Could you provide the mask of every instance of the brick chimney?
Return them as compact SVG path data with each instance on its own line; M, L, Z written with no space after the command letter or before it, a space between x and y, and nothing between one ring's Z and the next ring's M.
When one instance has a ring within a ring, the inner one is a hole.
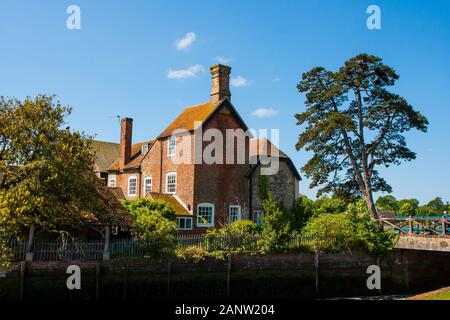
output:
M132 127L133 119L131 118L122 118L121 121L121 126L120 149L120 154L119 167L122 168L128 163L131 157L132 134Z
M230 79L231 67L225 65L219 64L215 64L210 67L210 70L212 77L211 103L217 103L225 98L231 99L231 94L229 85Z

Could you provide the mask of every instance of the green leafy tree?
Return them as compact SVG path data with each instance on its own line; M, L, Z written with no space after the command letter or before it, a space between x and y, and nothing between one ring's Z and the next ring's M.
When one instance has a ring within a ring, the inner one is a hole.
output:
M430 207L426 205L425 205L418 207L415 211L416 215L419 216L429 216L434 215L434 210Z
M291 230L294 231L300 232L303 227L305 226L309 219L310 219L315 215L314 201L305 196L300 196L295 202L291 209L288 212Z
M306 94L306 111L295 115L298 125L306 126L296 145L297 150L304 149L313 152L313 156L302 169L306 176L312 179L311 187L321 186L318 192L319 196L324 193L335 192L359 195L365 200L372 216L377 218L377 212L373 197L373 192L382 191L391 192L391 187L379 174L377 168L383 166L397 165L404 161L414 160L416 156L414 152L407 148L404 133L412 129L426 132L428 124L427 119L417 111L402 97L387 90L399 77L391 67L384 65L379 57L366 54L361 54L349 60L336 72L329 71L321 67L317 67L303 74L297 87L299 91Z
M0 236L19 235L31 225L35 225L50 231L55 231L79 229L93 220L108 222L113 218L114 212L109 208L100 194L98 180L92 172L94 157L90 148L90 138L65 126L64 119L72 110L68 107L64 107L51 96L38 96L20 101L16 99L0 98Z
M262 203L263 213L261 235L262 235L261 248L262 252L280 251L284 250L292 235L292 229L289 222L289 219L283 209L274 199L270 192L267 197Z
M432 210L434 214L442 214L445 210L447 206L444 203L441 197L436 197L436 198L429 202L427 205Z
M397 211L399 210L399 205L397 199L391 195L386 195L388 196L382 196L378 198L376 202L376 206L378 210Z
M412 216L416 214L416 209L412 204L408 202L405 202L401 204L397 213L402 216Z
M419 200L412 198L410 199L402 199L398 201L398 205L400 206L406 203L410 204L413 209L417 209L418 208L420 203Z
M333 198L323 197L315 201L314 206L314 210L316 214L327 213L341 213L345 211L347 207L348 204L343 200L339 198Z
M148 256L156 256L170 252L175 249L175 244L177 233L177 226L175 220L176 218L174 209L168 204L160 200L154 200L143 199L134 201L124 201L124 205L135 220L131 232L133 238L138 240Z

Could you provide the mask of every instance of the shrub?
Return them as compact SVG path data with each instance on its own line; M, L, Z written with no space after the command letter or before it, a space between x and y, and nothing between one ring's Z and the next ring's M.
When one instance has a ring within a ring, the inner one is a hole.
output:
M220 230L232 235L236 236L240 236L244 237L249 235L253 235L257 233L259 229L257 225L253 221L249 220L239 220L232 223L221 229Z
M315 239L314 243L315 249L317 249L328 252L337 252L351 249L355 240L353 236L351 223L346 213L334 214L328 214L322 213L312 218L303 229L303 234L313 236Z
M255 250L255 236L257 236L259 232L259 228L253 221L247 220L239 220L229 224L225 225L219 229L209 230L207 234L208 248L210 252L216 251L227 250L244 251Z
M361 200L353 204L349 205L346 212L337 214L321 214L312 218L303 229L303 234L313 236L318 238L316 245L320 250L332 252L355 249L362 249L371 253L377 256L383 255L394 247L398 236L395 233L382 231L377 220L373 219L370 215L365 202Z
M160 201L141 199L142 200L130 201L125 201L124 205L128 210L135 220L131 232L133 238L138 240L143 248L146 255L155 256L170 252L174 249L177 235L177 226L175 220L175 212L171 206L164 202Z
M192 260L195 262L200 262L205 260L208 254L208 252L204 249L200 247L192 246L187 246L189 247L181 248L177 248L175 251L176 256L183 259L188 260Z
M376 256L382 256L393 249L398 239L398 235L390 231L383 231L380 226L378 221L372 218L368 211L366 203L362 200L348 206L347 213L349 217L356 240L356 247L362 248Z
M262 203L263 211L264 213L262 218L263 222L261 229L261 236L262 238L259 244L260 249L262 252L281 251L286 249L292 237L291 227L289 222L289 218L281 206L274 200L272 195L269 193L267 198Z
M316 214L329 213L340 213L345 212L345 211L347 207L347 203L343 200L339 198L334 198L322 197L314 202L314 210Z
M313 201L305 196L300 196L295 202L291 209L288 212L291 230L299 232L314 215L315 214L314 207L314 201Z
M151 212L159 212L163 217L172 221L176 221L176 214L174 209L169 204L162 200L139 199L140 200L127 200L123 201L124 207L129 211L132 216L136 218L136 214L138 213L138 209L143 208Z

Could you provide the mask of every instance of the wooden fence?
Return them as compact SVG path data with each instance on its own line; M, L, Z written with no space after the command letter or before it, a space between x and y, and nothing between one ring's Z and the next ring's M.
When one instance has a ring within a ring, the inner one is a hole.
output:
M34 261L49 261L96 260L100 260L104 259L105 247L105 240L75 240L64 243L60 241L34 241L32 249ZM211 236L204 235L178 235L174 246L162 251L169 253L176 249L191 247L200 248L209 251L223 250L224 251L242 251L253 252L258 250L262 237L257 235L242 237L230 235ZM122 239L111 239L109 243L109 257L114 258L136 256L145 256L145 251L142 245L136 240L129 238ZM309 236L299 236L292 239L287 246L290 249L296 249L308 246L317 246L323 241L338 241L335 239L319 239ZM9 245L12 251L14 261L21 261L25 259L26 255L26 241L11 240Z

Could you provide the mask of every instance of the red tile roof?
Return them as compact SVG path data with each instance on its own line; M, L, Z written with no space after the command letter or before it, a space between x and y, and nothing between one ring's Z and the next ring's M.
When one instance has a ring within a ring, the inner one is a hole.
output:
M152 192L151 192L147 194L145 198L155 200L162 200L171 205L175 211L177 216L178 215L183 216L190 215L192 215L191 214L183 204L179 201L177 197L171 194L167 194Z
M155 139L144 142L137 143L133 145L132 145L130 161L125 165L124 169L131 169L138 168L140 165L145 155L142 154L142 146L145 142L149 144L149 151L151 148L156 140L153 140ZM119 170L119 163L120 159L119 158L107 169L111 171L115 171Z
M203 122L208 119L211 114L216 110L220 103L215 104L215 103L206 102L198 105L186 107L183 111L159 136L158 138L163 138L172 135L175 130L180 129L185 129L188 131L192 131L197 128L195 128L195 122L198 121Z

